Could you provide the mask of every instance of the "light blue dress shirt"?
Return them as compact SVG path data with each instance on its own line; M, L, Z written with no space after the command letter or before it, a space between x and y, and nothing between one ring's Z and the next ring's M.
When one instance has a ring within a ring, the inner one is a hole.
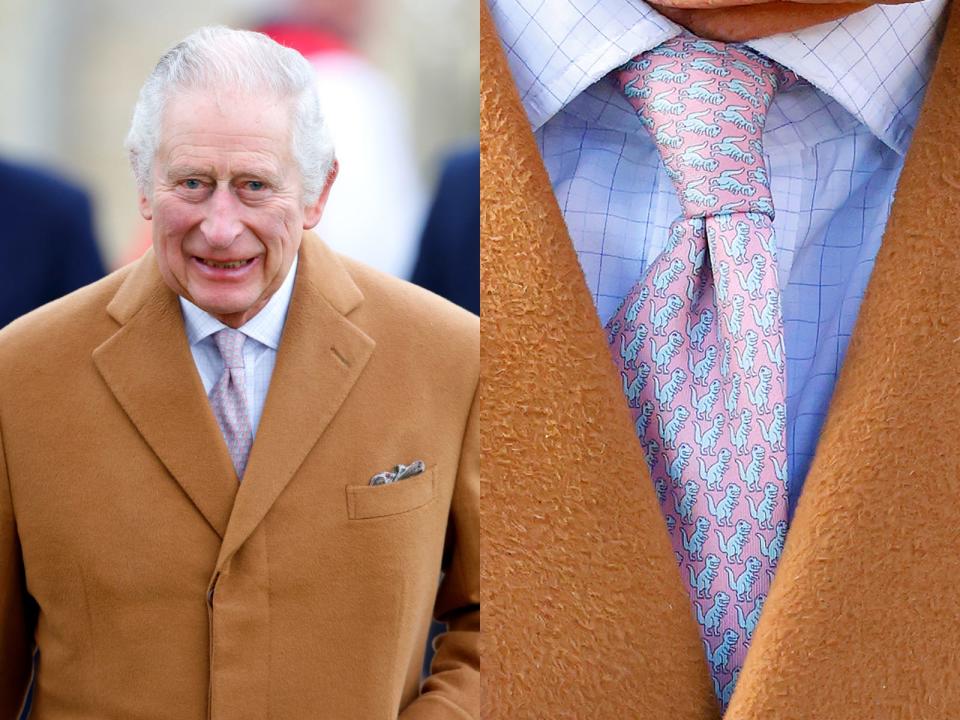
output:
M284 281L265 306L238 330L248 337L243 346L247 406L250 412L253 433L255 437L263 410L276 360L277 353L292 295L298 261L296 257ZM224 363L212 335L227 326L186 299L179 297L187 336L193 358L208 397L210 392L223 373Z
M798 86L777 96L769 113L763 140L776 215L777 259L785 325L789 517L802 489L888 217L896 184L942 37L946 0L928 0L916 4L873 7L837 22L746 43L800 75ZM626 294L663 249L670 225L681 213L675 189L663 168L655 145L607 74L636 54L654 47L683 30L639 0L493 0L491 8L509 63L601 321L605 324Z

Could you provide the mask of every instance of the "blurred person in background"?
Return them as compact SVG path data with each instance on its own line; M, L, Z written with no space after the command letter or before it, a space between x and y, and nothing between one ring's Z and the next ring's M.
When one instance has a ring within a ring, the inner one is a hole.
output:
M413 282L446 298L475 314L480 312L479 294L480 172L480 158L479 147L454 152L446 159L435 196L421 237L419 255L412 276Z
M104 268L94 235L90 200L83 190L45 170L0 160L0 216L3 222L0 232L0 328L24 314L104 276Z
M127 141L143 217L152 220L154 249L137 262L10 325L0 335L0 714L12 718L21 705L37 649L33 716L45 720L78 717L397 717L407 720L479 717L479 475L477 386L479 358L477 318L429 292L337 254L308 231L320 221L338 170L310 66L302 56L256 33L204 27L166 53L143 87ZM431 614L450 628L437 642L432 674L421 683L420 668Z

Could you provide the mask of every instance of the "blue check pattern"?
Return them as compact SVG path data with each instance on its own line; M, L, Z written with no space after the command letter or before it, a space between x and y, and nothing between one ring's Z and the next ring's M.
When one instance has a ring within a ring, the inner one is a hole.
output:
M802 489L888 217L896 185L942 36L946 0L928 0L916 4L876 6L836 22L747 44L798 74L802 82L774 99L763 138L776 217L778 279L782 294L787 380L787 447L790 517ZM606 75L631 57L680 33L681 29L639 0L493 0L491 9L519 91L601 321L606 323L630 288L663 250L671 222L681 213L676 194L649 135L639 125L633 110Z

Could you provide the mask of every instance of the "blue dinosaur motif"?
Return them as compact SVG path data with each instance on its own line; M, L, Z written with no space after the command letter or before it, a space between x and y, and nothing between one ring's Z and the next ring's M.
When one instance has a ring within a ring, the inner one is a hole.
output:
M711 188L726 191L738 195L753 196L756 192L756 187L739 181L735 178L743 173L746 168L740 168L736 170L727 170L723 171L717 176L711 179L709 184Z
M729 230L732 224L732 218L730 214L723 215L717 216L714 219L717 225L721 230L725 231ZM714 240L714 238L712 237L709 239Z
M764 414L768 412L769 408L770 393L772 392L773 378L773 373L769 366L763 365L758 369L758 380L756 389L752 388L749 384L746 387L747 393L751 402L757 410L759 414ZM757 419L762 423L762 418ZM766 438L766 431L763 436Z
M718 106L724 102L725 96L721 93L712 92L705 86L712 86L715 82L711 80L702 80L688 85L685 89L681 91L681 96L697 100Z
M738 209L746 202L744 198L739 200L728 202L722 205L715 211L718 215L723 214L727 214L737 212L742 212Z
M731 376L730 387L730 394L724 393L724 406L728 414L732 415L736 410L741 390L741 376L735 373Z
M661 450L659 442L654 438L643 444L646 463L650 469L651 473L653 473Z
M766 348L769 360L777 367L778 371L782 373L784 369L784 364L782 354L782 345L779 339L775 350L766 338L763 342Z
M735 428L731 425L731 439L739 454L743 455L747 454L747 444L749 439L750 427L752 420L752 412L746 408L741 409L739 418L740 422L739 426Z
M764 127L766 119L766 115L762 113L752 113L752 120L756 127L761 129Z
M695 307L699 302L700 296L705 288L705 275L698 275L696 281L693 275L688 275L687 280L687 286L686 295L690 302L690 307Z
M709 598L712 590L712 585L718 576L720 564L720 558L716 555L711 553L706 556L704 569L696 575L692 565L687 565L688 569L690 586L696 590L696 594L698 598Z
M772 460L777 478L787 487L787 464L786 462L781 466L776 456L772 456Z
M683 192L683 196L686 201L707 208L711 208L715 206L719 200L717 195L710 193L703 193L698 187L706 182L706 178L702 178L695 182L688 183Z
M780 315L780 297L779 293L776 289L772 288L766 291L765 296L765 302L762 309L758 311L754 305L751 306L755 321L762 330L766 336L776 332L776 328Z
M739 641L739 632L729 628L724 631L722 641L716 650L712 651L708 641L704 638L701 639L705 647L708 661L712 669L713 675L717 674L719 670L728 670L728 665L730 660Z
M680 162L689 167L700 170L705 170L711 172L715 171L719 166L719 162L712 157L701 155L699 151L703 149L707 146L706 142L697 145L687 147L679 157Z
M730 243L724 242L724 248L737 264L743 263L746 259L746 254L749 243L750 235L750 227L746 222L738 221L735 227L735 234Z
M712 370L716 363L718 352L716 346L711 345L706 348L704 357L696 363L693 362L693 355L688 355L688 366L692 374L695 383L702 386L706 386L706 381L709 377Z
M760 107L761 102L739 78L733 78L728 81L719 83L721 86L729 90L742 99L747 101L754 107Z
M726 77L730 75L730 70L725 67L722 63L718 63L702 58L698 58L689 63L690 67L705 73L719 77Z
M620 355L626 367L635 369L639 352L642 348L647 336L647 327L642 325L636 328L633 339L628 343L626 340L626 333L620 336Z
M713 595L713 604L705 614L698 601L693 602L697 612L697 618L699 623L704 629L705 634L710 635L718 636L721 623L726 614L731 598L727 592L720 590Z
M759 156L763 156L763 150L762 143L758 139L754 138L750 140L749 139L748 143L753 151Z
M654 406L651 400L645 400L641 406L639 414L635 422L635 430L638 437L641 438L645 435L649 425L649 423L653 415Z
M721 358L720 372L723 377L728 377L730 373L730 365L732 353L731 344L729 338L725 337L723 339L723 352Z
M673 403L687 378L686 372L681 368L675 368L672 373L670 379L661 387L658 375L654 376L655 396L660 406L661 411L671 411Z
M699 490L699 486L695 481L691 480L684 483L684 494L681 500L674 498L675 510L685 524L689 524L692 522L693 512Z
M772 230L768 233L764 233L762 232L758 233L759 242L763 249L770 255L775 257L777 252L776 242L774 232L773 234ZM767 217L759 213L757 213L762 217Z
M665 246L665 252L671 253L678 247L684 236L684 229L681 223L676 223L671 226L669 233L667 242Z
M671 533L673 533L676 527L676 518L672 515L668 515L665 519L668 530ZM682 562L682 557L678 557L678 563ZM679 555L679 552L674 554Z
M703 457L698 457L701 479L705 481L707 490L719 490L725 474L730 465L732 454L728 448L721 448L717 456L718 458L716 462L708 468L705 463Z
M672 63L669 65L661 65L654 69L648 76L650 80L658 82L664 82L681 85L687 82L689 78L689 74L682 71L675 72L671 69L678 63Z
M745 631L746 641L745 645L749 644L758 623L761 612L766 598L766 594L759 594L756 599L752 611L745 616L741 605L736 606L738 625Z
M677 331L672 331L667 337L666 341L662 347L658 349L655 340L651 339L650 344L652 356L657 368L657 372L665 373L674 357L678 354L683 344L683 336Z
M672 58L687 58L690 53L667 46L660 46L644 54L649 55L653 55Z
M665 172L674 184L675 185L679 185L683 180L683 174L680 172L674 169L669 165L664 165L663 168Z
M777 501L777 497L779 492L777 485L773 483L769 483L764 486L763 492L764 498L758 505L755 505L752 496L747 495L751 516L758 521L759 527L773 530L772 520Z
M731 679L720 691L719 687L719 683L715 677L713 678L715 689L715 693L724 707L728 706L737 683L740 673L740 668L735 668L731 675Z
M749 556L746 561L746 565L745 569L740 576L735 576L730 565L726 566L729 587L735 592L739 601L744 602L749 601L754 586L758 580L762 563L756 556Z
M684 268L683 262L679 258L674 258L669 265L653 276L654 295L658 297L666 297L666 291L672 283L678 279Z
M734 531L729 539L725 538L719 530L714 530L717 536L720 549L726 556L729 562L734 563L739 563L743 562L742 553L745 548L751 532L751 525L748 521L741 519L736 522Z
M742 289L749 294L751 298L759 299L762 288L762 282L765 275L766 267L766 259L762 253L756 253L750 259L751 269L746 275L738 269L735 270L740 282Z
M755 492L759 490L759 485L766 456L766 451L762 445L756 444L750 450L751 461L745 466L741 463L740 458L736 459L736 463L738 467L741 481L747 485L748 489Z
M719 398L721 390L721 383L719 379L714 379L709 385L703 396L698 398L695 385L691 385L692 405L696 411L697 418L701 420L706 420L716 404Z
M775 537L768 545L764 536L760 533L756 533L759 543L761 554L768 558L774 568L778 563L783 551L787 529L787 522L784 520L780 520L775 527Z
M664 479L658 476L654 481L655 492L659 503L663 504L665 502L667 494L667 485Z
M681 443L677 448L677 455L672 462L670 462L667 469L673 485L673 487L680 487L682 480L682 476L686 468L693 453L693 447L686 443Z
M684 528L681 528L681 538L684 549L688 552L688 556L690 560L703 561L702 551L708 538L708 532L710 527L710 523L709 519L703 516L699 516L695 523L695 531L688 537Z
M761 196L754 201L754 204L758 212L760 212L770 217L774 217L774 209L771 200L765 196Z
M732 521L732 514L738 503L741 492L739 486L732 484L726 487L724 491L724 498L715 505L712 496L707 495L707 502L709 510L716 520L718 525L725 526L731 525Z
M711 145L711 149L720 154L729 157L738 162L744 162L752 165L756 160L755 155L751 152L745 151L736 145L736 142L741 142L746 140L746 136L727 137L719 142ZM754 193L745 193L751 195Z
M730 265L724 260L720 260L717 264L715 275L715 293L718 300L724 303L727 299L729 290L730 272Z
M731 311L725 317L727 328L731 336L739 339L741 336L742 324L745 313L745 302L743 296L739 295L733 295L731 299Z
M652 61L646 57L641 58L633 58L622 66L624 70L637 72L646 70L650 66Z
M670 135L665 126L660 126L656 131L655 136L655 140L660 145L674 149L678 148L682 145L683 141L682 137L678 135Z
M722 430L726 420L725 416L721 414L716 414L713 419L710 428L702 433L698 424L694 422L695 435L695 439L699 446L702 454L713 454L716 450L716 446L719 440L722 436Z
M608 345L614 345L616 338L619 334L622 328L620 321L614 321L611 325L608 330L608 340L607 338Z
M701 53L709 54L717 56L724 56L725 52L719 49L710 42L698 39L688 43L688 48L699 51Z
M662 415L656 415L661 438L665 447L671 449L676 449L676 440L690 414L686 406L680 405L674 410L673 415L669 421L664 425Z
M725 110L718 110L714 111L714 117L719 120L725 121L730 123L742 130L745 130L751 134L756 134L758 130L755 124L744 116L742 112L750 109L749 106L730 106Z
M682 298L672 293L667 299L663 308L657 310L653 301L650 302L650 322L653 327L654 334L658 335L662 335L669 323L678 316L683 306Z
M691 113L683 120L677 123L678 129L698 135L714 138L720 135L722 131L721 126L715 123L710 123L706 122L701 118L712 113L708 110L702 111Z
M623 88L623 92L627 98L639 98L646 99L650 97L652 91L650 87L642 84L642 76L636 76L626 83Z
M650 111L676 116L683 115L686 111L686 105L681 102L672 103L667 97L673 94L674 90L666 90L653 97L648 104Z
M714 315L713 310L709 308L705 308L699 314L697 323L691 327L689 315L687 321L687 333L691 346L695 348L699 351L703 350L703 343L709 335L713 325Z
M641 362L637 375L632 382L628 380L628 376L625 372L621 371L622 383L623 391L628 400L630 407L636 407L639 399L639 395L645 387L651 371L651 367L644 362Z
M739 60L734 60L730 65L738 69L750 77L758 85L764 85L764 78L749 64Z
M644 285L638 293L637 297L628 309L625 318L628 324L633 325L636 323L643 306L649 296L649 288Z
M742 353L739 347L734 348L737 356L739 367L749 376L756 375L755 364L759 349L759 335L751 328L745 332L743 339L744 340ZM731 327L731 333L735 335L737 334Z
M786 414L785 405L780 402L774 403L773 412L774 417L768 429L762 418L758 418L762 436L770 445L772 450L778 451L784 449L785 445L786 423Z
M761 65L765 68L770 69L774 67L773 62L758 52L751 48L746 46L739 48L755 62ZM763 78L758 75L755 77L758 83L762 83Z

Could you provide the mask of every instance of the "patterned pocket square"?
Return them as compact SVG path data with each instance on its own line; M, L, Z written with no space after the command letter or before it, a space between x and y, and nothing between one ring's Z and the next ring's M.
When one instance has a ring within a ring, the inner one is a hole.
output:
M389 484L417 475L423 472L425 468L424 462L420 460L416 460L409 465L397 464L391 471L387 471L376 474L370 479L369 484L373 486Z

